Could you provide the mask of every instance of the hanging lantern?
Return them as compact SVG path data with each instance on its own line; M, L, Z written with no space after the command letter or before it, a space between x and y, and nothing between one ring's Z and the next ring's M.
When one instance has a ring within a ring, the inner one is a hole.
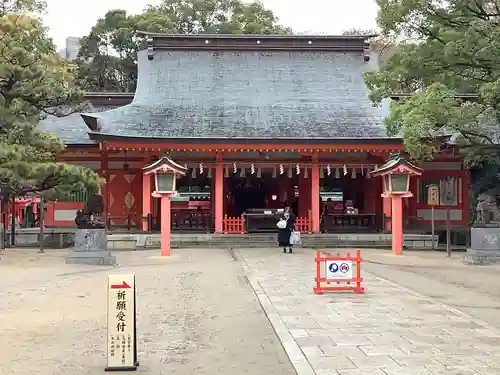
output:
M343 168L343 172L344 176L346 176L348 172L346 165L344 163Z
M300 166L298 163L296 166L296 174L299 175L300 173Z
M340 177L340 169L337 167L335 170L335 179L339 179Z
M203 174L204 170L203 163L200 163L199 166L199 173L202 174Z
M192 168L191 171L191 178L194 179L196 178L196 168Z
M326 169L327 176L330 176L331 174L331 168L329 164L328 166L327 164Z
M292 168L289 168L288 171L288 175L287 173L288 178L292 178L293 174L293 172Z
M361 165L361 176L364 176L364 165Z
M258 168L257 171L257 178L261 178L262 177L261 172L261 168Z
M225 168L224 177L227 178L229 177L229 168L227 167Z
M281 163L279 167L280 175L283 175L284 173L284 168L282 164Z
M255 168L254 164L251 164L250 171L252 175L255 174Z
M352 168L351 178L354 179L356 179L357 175L357 173L356 168Z
M207 178L212 178L212 168L208 168Z
M241 167L240 177L244 178L246 175L244 166L242 169Z
M308 169L309 168L305 167L304 172L304 178L308 178Z
M233 164L233 173L236 174L237 172L237 165L235 161Z
M277 178L277 170L278 169L274 168L273 167L272 178Z

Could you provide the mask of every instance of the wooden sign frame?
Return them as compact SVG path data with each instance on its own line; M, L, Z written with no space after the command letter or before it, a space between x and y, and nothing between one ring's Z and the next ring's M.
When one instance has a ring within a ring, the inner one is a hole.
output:
M126 275L108 275L107 302L107 365L104 371L136 371L139 365L137 353L137 329L136 290L135 274L130 274Z

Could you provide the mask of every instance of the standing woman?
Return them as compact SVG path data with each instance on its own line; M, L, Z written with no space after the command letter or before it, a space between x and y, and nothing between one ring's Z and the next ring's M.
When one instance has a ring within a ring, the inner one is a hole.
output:
M280 247L283 247L283 252L286 253L288 248L289 253L292 253L292 246L293 246L290 242L292 232L295 228L296 220L296 215L291 211L290 207L286 206L284 210L277 225L278 227L278 243Z

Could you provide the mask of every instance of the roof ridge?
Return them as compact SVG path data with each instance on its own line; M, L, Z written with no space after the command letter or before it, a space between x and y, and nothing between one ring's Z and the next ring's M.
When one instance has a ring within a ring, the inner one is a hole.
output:
M334 34L330 35L314 34L299 35L295 34L279 35L281 34L187 34L167 33L151 32L139 30L136 34L153 38L184 39L259 39L292 40L294 39L299 40L306 40L310 39L315 40L365 40L379 36L378 34L356 35L352 35Z

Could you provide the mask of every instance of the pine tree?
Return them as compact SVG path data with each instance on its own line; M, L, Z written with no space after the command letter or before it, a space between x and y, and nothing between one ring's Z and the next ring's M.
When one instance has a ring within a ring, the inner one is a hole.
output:
M95 172L84 167L58 162L56 156L64 150L64 145L56 136L39 130L37 125L46 115L65 116L78 109L77 103L81 102L81 92L70 85L72 77L72 66L57 55L55 46L38 18L18 12L7 12L0 16L0 200L4 202L11 197L35 193L53 197L64 195L87 188L98 188L101 179Z

